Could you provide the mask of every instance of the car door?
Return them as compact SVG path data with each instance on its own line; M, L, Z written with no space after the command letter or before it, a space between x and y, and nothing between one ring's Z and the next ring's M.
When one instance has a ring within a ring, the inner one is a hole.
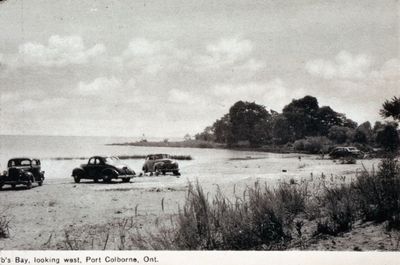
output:
M149 171L153 171L154 161L155 163L154 156L149 156L148 160L146 164L147 164L147 168Z
M90 178L93 178L95 176L96 172L96 158L93 157L89 159L86 169L87 173Z
M95 163L95 173L94 173L96 177L100 178L101 175L103 170L106 168L106 164L104 160L102 159L104 158L96 158Z

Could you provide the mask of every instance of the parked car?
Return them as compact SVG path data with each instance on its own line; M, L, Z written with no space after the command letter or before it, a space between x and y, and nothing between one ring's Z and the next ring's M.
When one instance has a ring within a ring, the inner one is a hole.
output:
M363 158L365 154L358 149L354 147L337 147L330 152L329 156L334 159L348 157L359 158Z
M135 172L126 165L121 163L117 157L94 156L89 159L87 164L83 164L76 168L72 172L72 176L77 184L83 179L91 179L95 182L101 180L108 183L115 179L120 179L124 182L129 182L131 178L136 177Z
M8 161L7 170L4 174L0 176L0 189L5 185L9 185L13 188L20 184L25 185L29 190L35 182L40 186L42 186L44 179L44 174L45 172L41 170L41 163L39 159L25 158L13 158Z
M171 159L170 155L166 154L153 154L146 156L144 166L143 164L142 170L146 173L150 172L151 173L155 173L156 175L160 174L160 173L164 175L169 172L173 173L175 175L180 175L179 170L179 166L177 162L175 160Z

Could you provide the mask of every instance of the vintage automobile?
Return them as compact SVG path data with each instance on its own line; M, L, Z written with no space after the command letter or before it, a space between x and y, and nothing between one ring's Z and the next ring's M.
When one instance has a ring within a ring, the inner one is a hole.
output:
M87 164L79 165L81 166L72 170L72 176L77 184L83 179L91 179L97 182L100 180L107 183L111 182L114 179L120 179L124 182L129 182L131 178L135 177L135 172L127 166L121 163L117 157L94 156L89 159Z
M13 188L20 184L25 185L29 190L35 182L40 186L42 186L44 179L44 174L45 172L41 170L41 163L39 159L25 158L13 158L8 161L7 167L8 168L4 175L0 176L0 189L5 185L9 185Z
M336 147L336 148L332 150L329 154L330 157L335 159L340 158L352 157L353 158L363 158L365 154L358 149L354 147Z
M176 176L180 175L179 170L179 166L177 162L171 159L170 155L166 154L150 154L152 155L147 155L145 159L145 162L142 168L143 172L146 173L150 172L151 174L154 173L157 175L161 174L165 175L166 173L171 172Z

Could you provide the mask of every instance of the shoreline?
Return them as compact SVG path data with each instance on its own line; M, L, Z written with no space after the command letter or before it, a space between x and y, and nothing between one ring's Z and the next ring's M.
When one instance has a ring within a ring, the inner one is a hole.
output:
M105 144L111 146L128 146L151 147L179 148L188 148L211 149L220 149L240 151L244 151L265 152L281 154L297 153L308 154L312 154L302 151L297 151L292 148L288 148L283 146L268 146L258 147L238 146L230 147L225 144L204 141L191 140L187 141L179 141L167 142L157 141L135 142L115 143Z

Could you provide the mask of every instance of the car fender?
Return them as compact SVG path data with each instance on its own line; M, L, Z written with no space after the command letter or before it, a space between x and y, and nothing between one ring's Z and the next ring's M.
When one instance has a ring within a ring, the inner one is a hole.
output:
M29 180L34 181L34 175L30 172L23 172L24 178L29 179Z
M101 175L104 176L118 177L119 175L118 171L116 169L110 168L104 168L106 169L102 170Z
M77 168L73 169L72 174L72 176L82 177L86 175L86 173L83 169L79 167L80 168Z

